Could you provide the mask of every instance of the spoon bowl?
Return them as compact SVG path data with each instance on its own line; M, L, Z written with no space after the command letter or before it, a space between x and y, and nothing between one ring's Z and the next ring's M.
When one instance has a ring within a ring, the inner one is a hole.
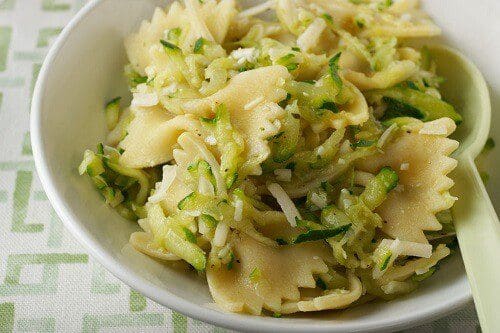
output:
M440 45L431 45L429 48L433 59L437 65L438 75L446 78L444 83L440 86L440 90L445 100L456 108L463 118L463 122L458 126L457 130L452 137L460 142L460 146L454 154L457 156L467 154L475 158L481 151L488 137L491 117L491 107L489 94L487 85L482 75L475 65L459 52L449 47Z

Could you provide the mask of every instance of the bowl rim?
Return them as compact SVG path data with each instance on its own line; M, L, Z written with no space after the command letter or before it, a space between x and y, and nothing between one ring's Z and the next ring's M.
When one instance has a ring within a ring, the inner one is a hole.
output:
M198 305L157 287L146 279L139 276L116 260L91 236L87 234L79 219L66 203L64 197L55 184L54 176L47 166L47 158L45 154L41 130L42 108L46 87L46 83L50 74L50 69L73 30L93 11L108 0L91 0L70 20L56 40L47 54L40 71L35 87L32 99L30 122L31 141L36 170L44 189L51 204L66 227L76 239L96 260L121 281L158 303L192 318L226 328L243 331L268 332L276 331L281 332L352 332L356 331L370 332L403 329L429 322L456 311L471 301L472 297L470 289L456 295L449 295L440 302L424 308L418 312L409 312L403 316L389 320L376 320L365 323L360 323L351 321L343 323L319 321L317 323L289 321L277 318L253 316L222 312Z

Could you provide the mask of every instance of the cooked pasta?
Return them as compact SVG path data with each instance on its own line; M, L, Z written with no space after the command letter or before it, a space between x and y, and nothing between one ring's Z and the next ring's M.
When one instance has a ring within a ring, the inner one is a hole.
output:
M417 0L270 0L242 10L234 0L185 0L160 9L124 42L129 61L124 71L132 94L131 104L121 109L119 97L106 104L105 113L109 134L105 144L99 144L96 151L86 150L79 171L89 176L107 203L125 218L137 222L141 229L130 236L130 243L139 252L163 262L182 260L206 278L215 302L227 311L274 315L345 308L377 298L390 299L411 292L437 269L438 262L449 255L455 241L450 210L456 199L448 192L455 182L447 176L458 164L450 155L458 146L458 142L448 138L463 119L442 97L438 89L443 79L436 74L436 66L428 49L410 47L412 38L437 36L441 30L419 9Z

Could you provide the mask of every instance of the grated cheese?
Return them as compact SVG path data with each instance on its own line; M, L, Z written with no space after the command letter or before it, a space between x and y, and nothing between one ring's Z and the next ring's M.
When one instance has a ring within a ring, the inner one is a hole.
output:
M243 210L243 201L241 200L236 200L234 204L235 209L234 212L234 220L238 222L242 220Z
M212 146L216 145L217 144L217 140L214 136L210 135L211 136L207 136L204 141L208 144Z
M228 234L230 229L228 225L224 222L219 222L217 225L214 235L213 241L213 245L216 246L223 247L226 242Z
M316 18L306 29L297 39L297 45L302 51L306 52L313 48L317 43L320 37L324 30L327 26L325 21L320 18Z
M157 105L159 101L158 96L154 93L143 93L137 92L139 93L133 93L133 99L131 105L134 106L148 107Z
M236 60L239 65L241 65L245 63L246 62L251 62L249 63L255 62L257 58L256 49L254 48L240 48L238 49L233 51L230 56Z
M322 197L320 196L316 193L312 193L310 198L311 202L319 208L322 209L327 206L327 202L325 197Z
M247 9L240 12L239 15L241 17L248 17L258 15L265 12L266 11L274 8L275 6L275 0L270 0L268 1L263 3Z
M395 132L397 130L398 126L396 123L394 123L386 129L380 137L377 143L377 147L380 148L384 146L389 140Z
M177 173L177 166L168 165L164 165L162 169L162 181L155 184L155 190L154 194L150 196L148 201L153 203L157 203L165 199L168 190L172 184L176 177Z
M280 185L276 183L271 183L266 186L270 192L276 199L287 219L290 225L294 227L296 226L296 218L301 219L301 215L293 202L288 195Z
M215 191L214 187L210 181L205 177L204 176L200 176L199 178L198 185L198 190L201 194L211 196L215 195Z
M273 171L276 177L276 180L283 182L290 182L291 180L292 174L292 170L288 169L277 169Z

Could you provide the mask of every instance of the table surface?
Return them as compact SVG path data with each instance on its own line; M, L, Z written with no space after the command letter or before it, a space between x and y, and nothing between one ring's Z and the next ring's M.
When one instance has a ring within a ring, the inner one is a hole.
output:
M94 260L65 229L47 199L35 171L30 143L29 120L29 108L34 85L45 55L53 41L73 15L84 5L85 0L0 0L0 332L13 332L121 331L222 332L226 330L185 317L146 298L119 281ZM412 332L477 332L479 325L473 305L469 304L458 312L429 324L408 330Z

